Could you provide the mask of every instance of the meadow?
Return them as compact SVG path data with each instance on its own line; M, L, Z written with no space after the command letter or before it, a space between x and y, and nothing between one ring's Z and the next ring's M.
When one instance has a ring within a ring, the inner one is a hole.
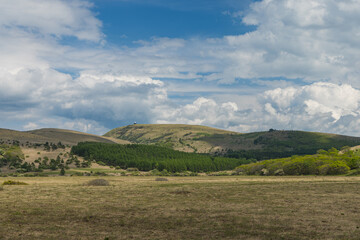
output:
M329 176L265 177L256 176L196 177L166 177L165 181L156 181L157 177L106 176L102 178L109 182L110 186L86 186L87 182L100 177L32 177L0 178L0 183L10 180L24 182L29 185L5 185L0 188L0 239L360 239L360 191L359 193L360 177Z

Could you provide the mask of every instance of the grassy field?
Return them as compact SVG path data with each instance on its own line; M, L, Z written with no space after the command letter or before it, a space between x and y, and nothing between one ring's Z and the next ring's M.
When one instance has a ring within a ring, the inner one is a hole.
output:
M4 186L0 193L0 239L360 239L360 191L359 193L360 177L246 177L232 176L230 177L167 177L168 181L156 181L156 177L102 177L109 181L110 186L86 186L85 183L95 178L89 177L0 178L1 183L6 180L24 181L30 185Z

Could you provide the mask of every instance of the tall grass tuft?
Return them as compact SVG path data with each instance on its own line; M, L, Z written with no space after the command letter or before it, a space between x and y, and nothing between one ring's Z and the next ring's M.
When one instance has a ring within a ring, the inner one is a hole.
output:
M4 184L1 185L28 185L28 184L24 182L16 181L9 180L2 183Z
M168 179L166 178L156 178L155 181L168 181Z
M104 179L95 179L93 180L92 180L86 183L85 185L90 186L108 186L110 185L108 181Z

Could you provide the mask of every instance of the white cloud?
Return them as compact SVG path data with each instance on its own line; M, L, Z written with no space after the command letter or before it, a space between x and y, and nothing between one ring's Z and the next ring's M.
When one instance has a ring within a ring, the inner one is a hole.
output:
M31 122L28 123L22 127L26 130L30 130L39 128L39 125L35 123Z
M243 18L243 23L258 26L256 31L242 35L224 37L223 48L213 54L229 60L229 66L224 68L233 72L236 77L247 78L266 78L271 77L302 78L310 82L329 80L335 82L346 82L355 84L353 76L358 75L359 57L359 44L356 40L360 32L360 28L358 24L360 18L358 1L312 0L292 0L264 1L253 3L250 10ZM343 6L351 6L352 11L349 15L349 9Z
M0 79L8 86L0 89L0 102L1 108L0 113L11 111L12 105L17 114L21 115L24 120L33 123L24 125L25 129L33 128L37 122L39 126L47 126L50 124L44 124L42 119L45 118L50 122L51 118L68 118L70 125L59 124L59 121L53 121L59 126L63 126L68 128L85 129L92 132L94 131L93 126L101 124L111 126L115 124L122 125L130 121L147 122L152 118L151 111L154 106L164 104L167 100L167 93L162 81L154 80L148 77L124 76L113 74L93 74L86 72L74 79L70 76L53 70L34 70L24 69L13 75L2 75ZM85 124L84 121L90 121L91 124ZM13 106L14 102L21 105ZM95 128L99 129L100 125Z
M360 114L360 90L352 88L350 85L340 85L320 82L300 87L292 87L270 90L258 96L258 101L263 104L256 108L239 109L236 103L230 102L221 103L207 98L199 98L192 103L175 109L169 109L163 118L159 118L158 123L176 123L201 124L223 128L243 132L266 130L272 128L283 129L306 130L339 133L351 135L360 135L360 125L357 125ZM348 128L345 126L353 126Z
M15 29L20 33L24 34L28 33L30 34L37 33L41 35L53 35L60 38L63 36L73 36L81 40L99 41L104 37L100 30L102 23L95 17L93 12L89 8L92 6L89 2L81 0L67 1L54 0L50 1L44 0L14 0L10 1L0 1L0 27L8 29Z
M179 123L201 125L215 126L223 128L229 128L234 124L231 122L236 122L237 116L235 115L238 110L237 104L233 102L227 102L219 104L212 99L201 97L190 104L173 109L168 109L168 112L165 112L165 117L163 112L159 112L159 117L156 123Z

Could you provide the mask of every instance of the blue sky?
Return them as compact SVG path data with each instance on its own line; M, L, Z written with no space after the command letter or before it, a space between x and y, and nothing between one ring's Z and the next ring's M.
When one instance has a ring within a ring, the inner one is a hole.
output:
M14 0L0 2L0 127L21 130L28 130L46 127L56 127L101 134L113 128L133 123L178 123L203 125L243 132L260 131L272 128L327 132L360 136L360 84L359 80L360 54L359 38L360 34L360 2L351 0L338 1L334 0L221 0L196 1L154 0Z
M242 24L241 20L232 18L229 14L234 13L243 12L247 10L251 1L244 0L239 4L234 4L236 1L219 1L221 0L205 1L202 0L196 1L116 1L104 0L106 1L95 1L95 6L94 10L98 12L98 17L103 23L103 31L107 37L107 41L113 44L120 45L134 46L134 42L141 40L149 40L153 37L186 38L198 37L209 38L217 38L226 35L242 34L254 30L254 26L249 26Z

